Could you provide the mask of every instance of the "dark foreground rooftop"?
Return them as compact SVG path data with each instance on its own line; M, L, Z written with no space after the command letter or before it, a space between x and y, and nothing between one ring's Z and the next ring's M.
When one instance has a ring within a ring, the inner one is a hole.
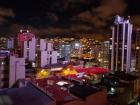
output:
M0 105L54 105L54 100L50 97L41 91L37 88L35 87L31 84L27 84L27 86L26 87L18 88L5 89L0 91Z
M116 77L122 80L129 81L133 81L138 79L139 77L136 75L132 75L131 73L127 73L119 71L118 71L113 74L111 74L111 75Z
M87 99L85 98L93 94L102 90L101 88L98 88L86 85L76 84L74 86L70 88L70 92L76 96L77 96L83 99Z

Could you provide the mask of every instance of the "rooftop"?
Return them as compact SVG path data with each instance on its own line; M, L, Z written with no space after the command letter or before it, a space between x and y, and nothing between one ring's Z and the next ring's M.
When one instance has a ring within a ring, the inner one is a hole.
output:
M113 76L118 78L122 80L129 81L133 81L139 78L138 77L138 76L127 73L123 72L119 71L121 72L118 71L113 74L110 74Z
M98 88L86 85L76 84L74 86L70 88L70 92L76 96L80 97L80 98L84 99L90 95L91 95L98 92L102 90L102 89L98 87Z
M5 89L0 91L1 95L0 93L0 105L49 105L47 104L51 105L54 105L54 100L52 98L45 94L41 91L35 87L31 84L30 83L25 87L19 88L15 88ZM6 103L8 104L5 104Z

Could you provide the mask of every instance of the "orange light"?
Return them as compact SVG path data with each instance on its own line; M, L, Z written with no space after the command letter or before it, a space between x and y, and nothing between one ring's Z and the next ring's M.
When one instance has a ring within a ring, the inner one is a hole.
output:
M48 70L42 69L43 70L39 70L39 71L36 75L37 80L38 79L42 79L48 77L50 73L49 72Z
M71 66L68 66L68 67L62 70L62 74L63 76L72 75L77 75L78 74L76 70Z

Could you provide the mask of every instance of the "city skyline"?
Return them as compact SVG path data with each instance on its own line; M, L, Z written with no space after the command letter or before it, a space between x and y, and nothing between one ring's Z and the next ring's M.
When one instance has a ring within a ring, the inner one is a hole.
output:
M137 0L134 1L130 0L116 0L118 1L110 0L76 0L78 1L70 0L66 1L62 0L56 1L58 0L52 0L54 1L48 0L33 0L35 1L19 0L21 1L16 0L12 1L8 0L1 0L0 3L0 36L11 36L9 35L15 36L19 29L24 27L22 26L24 26L28 28L33 32L38 35L42 36L49 35L55 35L53 34L60 35L68 35L75 34L73 35L82 34L93 34L91 35L97 34L97 36L106 36L111 35L111 31L110 28L113 23L113 19L116 14L118 14L126 17L130 15L132 19L132 24L134 24L134 28L138 28L140 24L139 19L140 8L139 10L139 1Z
M113 105L139 105L139 97L140 93L139 82L140 84L139 75L140 77L139 70L140 70L139 65L140 52L139 47L139 29L136 34L133 30L133 25L129 16L127 18L117 15L113 18L115 24L111 27L112 31L112 38L108 38L107 40L98 40L93 37L83 37L75 38L74 36L68 37L49 37L45 36L44 38L38 36L30 29L26 26L22 27L15 36L11 37L0 37L0 99L2 104L4 103L18 105L25 102L31 105L33 104L37 105L51 103L50 105ZM136 35L136 39L132 40L132 35ZM6 101L8 100L4 97L7 96L10 101ZM34 102L33 100L38 100ZM24 102L23 97L25 100Z

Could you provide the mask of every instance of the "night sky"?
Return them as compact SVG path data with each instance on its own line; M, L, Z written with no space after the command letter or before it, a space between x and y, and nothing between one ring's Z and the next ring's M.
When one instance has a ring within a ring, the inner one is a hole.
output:
M114 16L117 14L127 17L129 14L131 17L131 21L134 25L134 28L140 27L140 0L0 0L0 36L13 36L18 32L20 28L26 28L30 29L33 33L40 35L44 35L51 34L49 35L58 34L56 35L65 34L106 34L110 33L110 27L113 23Z

